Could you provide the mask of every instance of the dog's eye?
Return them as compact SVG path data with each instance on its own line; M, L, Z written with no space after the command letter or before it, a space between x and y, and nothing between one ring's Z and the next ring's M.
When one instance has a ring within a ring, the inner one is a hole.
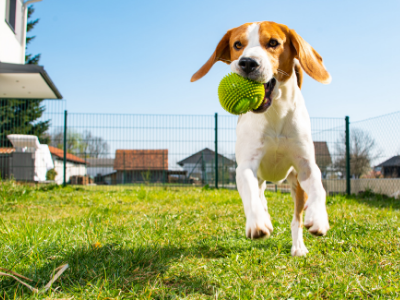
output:
M234 43L234 47L236 50L240 50L243 46L240 41L238 41Z
M268 44L268 47L273 47L273 48L279 45L280 44L276 41L278 40L272 39L271 39Z

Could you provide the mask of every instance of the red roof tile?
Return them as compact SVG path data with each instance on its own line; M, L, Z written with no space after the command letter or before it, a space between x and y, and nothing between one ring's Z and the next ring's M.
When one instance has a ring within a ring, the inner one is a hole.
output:
M49 149L51 154L60 158L63 159L64 155L64 151L61 149L56 148L52 146L49 146ZM67 153L66 158L69 161L73 162L86 164L85 160L82 159L76 156L69 153Z
M168 170L168 149L158 149L156 150L116 150L116 153L114 163L114 169L117 170Z
M15 148L0 148L0 154L9 154L13 152L15 152Z

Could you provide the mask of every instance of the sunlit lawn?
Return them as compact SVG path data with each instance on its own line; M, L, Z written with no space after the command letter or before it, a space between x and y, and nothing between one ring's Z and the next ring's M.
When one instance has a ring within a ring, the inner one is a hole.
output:
M45 294L36 295L9 277L0 277L0 299L28 298L33 299L57 299L61 298L88 299L273 299L288 298L303 299L329 298L333 299L400 298L400 201L367 194L358 197L346 198L342 196L328 197L328 206L331 228L326 237L318 238L305 233L305 242L310 252L306 258L294 258L290 256L291 241L290 228L293 206L290 196L286 194L266 193L275 230L270 239L251 241L244 237L245 220L240 197L236 191L222 190L203 190L199 188L171 189L138 187L108 191L68 188L17 186L11 182L0 185L0 267L10 269L34 280L30 284L38 288L43 287L58 266L68 262L69 267Z

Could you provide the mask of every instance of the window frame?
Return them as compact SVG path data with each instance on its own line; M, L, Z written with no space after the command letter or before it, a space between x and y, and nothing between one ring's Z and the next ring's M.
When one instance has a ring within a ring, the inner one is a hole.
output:
M16 26L17 4L17 0L6 0L6 12L5 21L10 28L15 35L16 33Z

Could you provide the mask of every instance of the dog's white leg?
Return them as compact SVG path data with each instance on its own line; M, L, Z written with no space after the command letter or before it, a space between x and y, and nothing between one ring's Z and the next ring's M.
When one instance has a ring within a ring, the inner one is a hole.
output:
M313 158L306 159L300 157L297 161L298 176L297 177L302 189L303 189L309 197L305 206L305 216L304 225L309 231L311 233L318 236L325 235L329 228L328 216L326 209L326 193L323 187L322 182L321 173Z
M254 239L271 235L273 229L271 221L267 210L265 196L263 200L260 196L261 191L256 173L259 166L260 160L261 158L248 161L240 162L236 171L236 177L238 190L243 202L246 218L246 237Z
M294 203L294 213L292 222L291 227L292 241L292 245L291 252L292 256L305 256L308 252L308 251L304 244L303 237L303 220L302 222L304 206L307 200L307 196L299 184L297 178L297 174L293 170L287 178L291 188L291 193Z
M260 193L263 186L259 186L259 181L257 177L257 173L260 163L264 156L266 151L265 143L264 130L266 124L266 120L264 116L254 114L250 112L239 117L238 124L236 131L237 135L236 148L235 154L238 165L236 172L237 187L242 200L246 217L246 237L254 239L270 235L273 229L266 205L266 201L262 200Z
M268 208L267 201L265 197L266 183L266 181L260 178L258 178L259 192L259 196L261 200L261 202L266 212L268 213Z

